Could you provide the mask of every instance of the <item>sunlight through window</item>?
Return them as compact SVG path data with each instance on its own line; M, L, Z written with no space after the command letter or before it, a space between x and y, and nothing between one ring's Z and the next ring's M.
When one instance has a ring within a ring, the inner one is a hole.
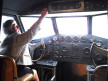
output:
M105 38L108 38L108 22L107 15L101 15L99 16L94 16L92 20L92 34L98 36Z
M50 36L55 34L53 28L52 22L50 18L45 18L42 23L40 27L41 29L34 37L33 39L37 39L45 37ZM25 30L26 32L38 19L39 18L31 17L21 17L21 19L23 23Z
M83 34L87 34L88 30L87 32L87 18L85 17L74 17L70 18L56 18L57 22L58 29L60 34L71 34L75 35L76 34L81 34L79 35Z

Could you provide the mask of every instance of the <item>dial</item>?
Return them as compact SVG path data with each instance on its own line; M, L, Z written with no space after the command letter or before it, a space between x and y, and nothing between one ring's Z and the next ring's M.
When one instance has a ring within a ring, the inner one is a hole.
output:
M55 35L53 38L53 41L57 41L58 39L57 35L56 37Z
M85 36L82 36L81 39L82 42L86 42L87 40Z
M62 50L63 52L67 52L68 51L67 47L63 47Z
M67 36L66 39L67 42L70 42L72 40L70 36Z
M59 39L62 43L64 40L64 36L60 36Z
M102 42L101 41L97 41L96 44L99 48L100 47L102 46Z
M90 42L94 42L95 40L96 39L92 36L88 39L90 39Z
M80 39L76 36L74 36L73 40L74 42L78 42L79 40Z
M90 53L90 49L87 47L85 47L83 51L84 51L84 54L89 54Z

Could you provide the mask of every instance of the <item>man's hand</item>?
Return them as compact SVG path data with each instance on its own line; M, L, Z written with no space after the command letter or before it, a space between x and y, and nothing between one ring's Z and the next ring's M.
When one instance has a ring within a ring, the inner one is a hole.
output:
M48 13L47 9L45 7L42 11L41 16L42 17L44 18Z

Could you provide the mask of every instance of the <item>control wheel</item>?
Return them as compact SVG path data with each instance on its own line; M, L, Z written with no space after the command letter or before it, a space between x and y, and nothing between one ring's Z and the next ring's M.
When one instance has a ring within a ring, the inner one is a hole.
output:
M42 38L40 46L37 47L34 51L33 58L33 62L37 62L38 61L43 57L45 56L45 50L46 52L45 47L46 49L44 41Z
M107 64L107 50L100 47L97 47L96 44L97 43L93 43L91 47L91 53L92 61L95 66Z

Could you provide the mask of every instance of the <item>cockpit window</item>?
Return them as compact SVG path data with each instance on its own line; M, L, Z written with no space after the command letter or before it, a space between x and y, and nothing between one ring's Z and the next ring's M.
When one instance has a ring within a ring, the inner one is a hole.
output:
M71 34L75 35L76 34L81 34L79 35L83 34L87 34L88 33L87 28L87 17L73 17L69 18L56 18L58 29L60 34Z
M56 34L54 32L52 23L51 18L45 18L41 25L40 26L41 30L36 34L36 37L35 35L33 39L37 39L49 36ZM22 22L24 26L25 31L26 31L36 22L38 18L36 17L21 17Z
M108 38L108 22L107 15L99 15L101 16L97 15L99 16L93 16L92 23L92 34L100 37L107 38Z

